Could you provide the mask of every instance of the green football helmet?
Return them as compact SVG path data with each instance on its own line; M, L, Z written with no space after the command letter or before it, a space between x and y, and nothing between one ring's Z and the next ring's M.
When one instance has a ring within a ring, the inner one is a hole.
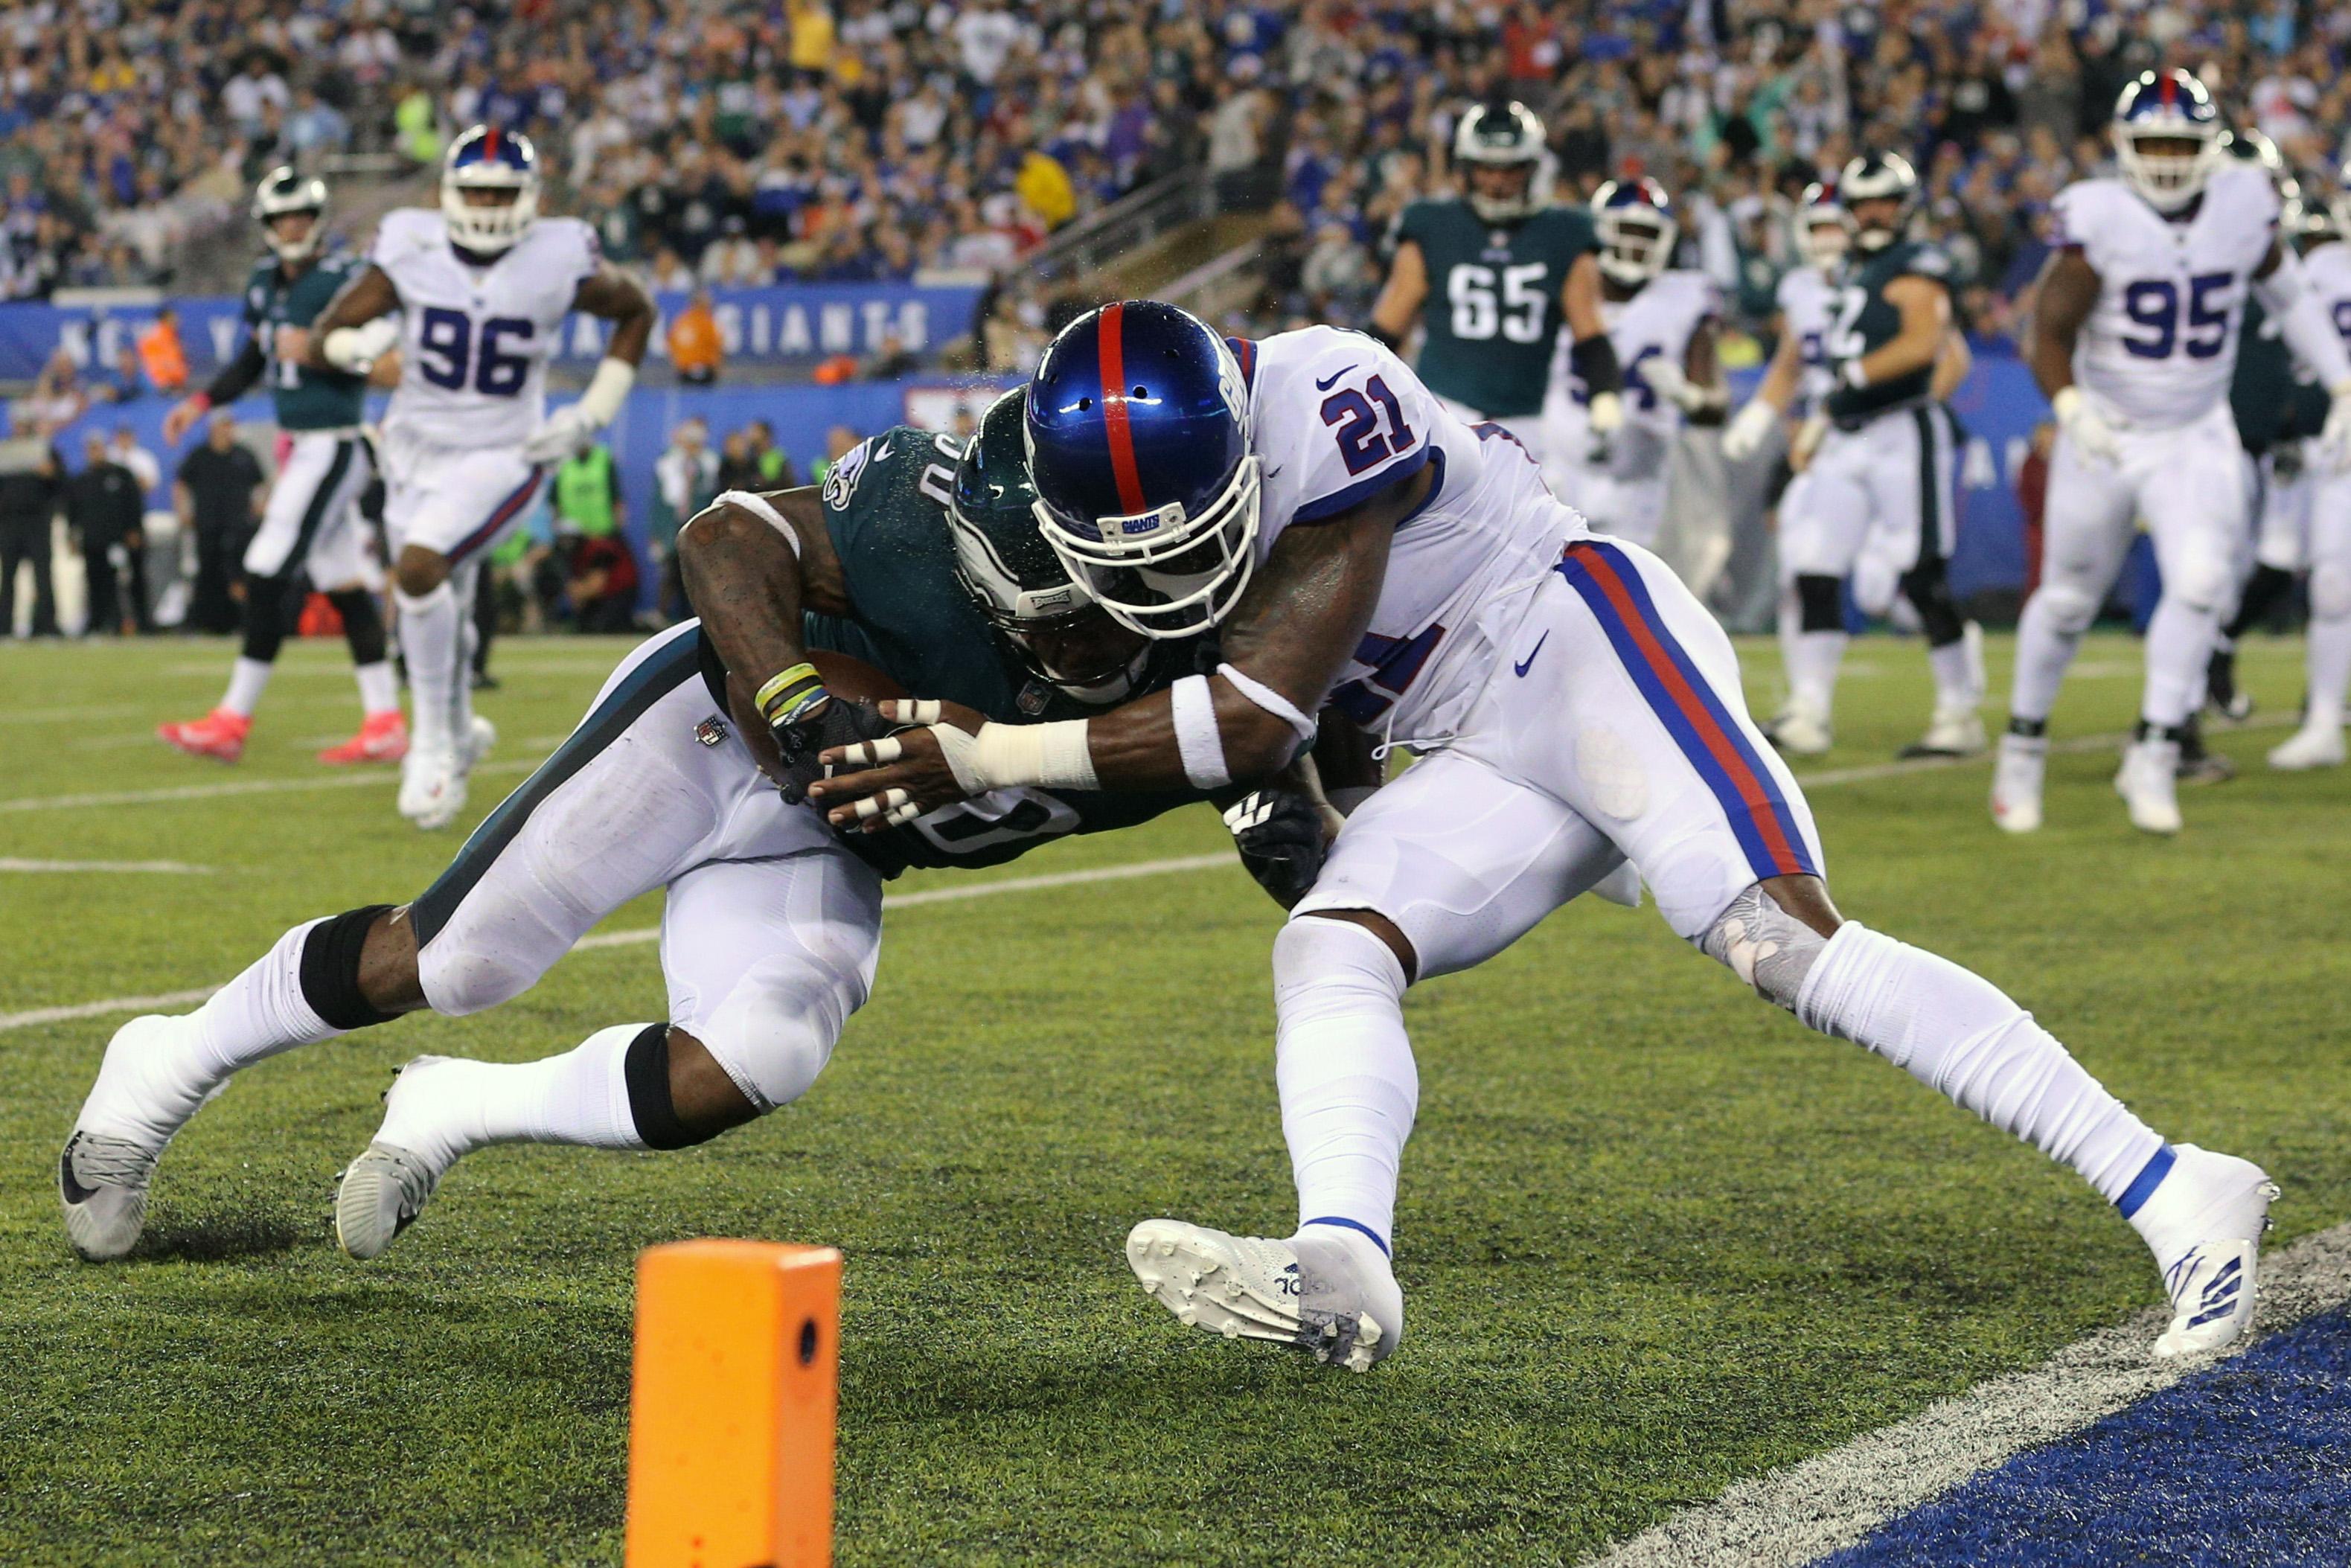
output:
M986 410L956 467L947 511L959 584L1032 675L1081 702L1107 706L1129 696L1150 657L1151 643L1118 625L1069 574L1037 527L1025 433L1026 389L1008 391Z

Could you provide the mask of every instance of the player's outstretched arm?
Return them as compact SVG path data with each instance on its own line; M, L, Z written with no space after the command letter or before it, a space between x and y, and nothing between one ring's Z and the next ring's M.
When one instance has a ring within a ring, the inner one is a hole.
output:
M168 413L162 431L165 443L177 445L191 426L210 409L234 402L259 382L267 365L257 335L249 331L238 353L219 371L205 388L179 402Z
M993 789L1020 786L1122 790L1220 788L1228 782L1267 779L1283 767L1316 732L1311 719L1368 628L1384 575L1392 533L1426 495L1435 476L1426 466L1343 513L1284 530L1222 631L1224 663L1214 675L1193 677L1092 719L1037 725L987 724L977 735L938 725L823 754L837 774L810 789L838 827L881 827ZM910 704L895 710L922 723Z
M605 357L633 368L642 364L656 318L653 300L635 279L608 262L600 263L597 271L580 281L573 299L575 310L616 323Z
M606 351L580 398L549 416L523 444L523 456L536 464L559 463L590 447L622 408L650 340L655 312L652 298L634 279L605 261L598 263L595 270L579 283L571 304L580 312L616 322Z
M313 368L337 370L356 375L368 375L376 359L390 349L397 335L385 319L400 308L400 297L389 275L372 263L349 280L312 321L302 361Z
M1397 244L1389 275L1369 317L1372 334L1390 348L1400 351L1426 299L1428 282L1425 253L1416 240L1405 239Z

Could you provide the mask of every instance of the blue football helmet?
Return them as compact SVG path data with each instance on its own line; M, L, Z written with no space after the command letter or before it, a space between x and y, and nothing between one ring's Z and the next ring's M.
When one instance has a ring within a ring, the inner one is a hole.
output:
M1040 530L1069 571L1115 620L1144 636L1164 640L1197 635L1228 615L1252 574L1260 507L1260 468L1251 447L1250 416L1242 372L1227 342L1198 319L1163 301L1130 300L1103 306L1069 324L1048 347L1029 383L1024 426Z
M1852 246L1852 235L1837 185L1833 181L1809 184L1802 193L1792 225L1794 245L1802 262L1824 273L1834 273L1842 265Z
M1604 183L1593 196L1591 208L1602 248L1597 266L1608 278L1625 287L1637 288L1667 269L1677 239L1678 228L1667 191L1655 180L1641 178Z
M465 250L493 256L511 248L536 221L539 183L538 164L535 149L528 137L493 125L473 127L456 139L446 154L441 186L441 204L452 242ZM468 201L466 192L478 190L512 191L511 201L484 204Z
M2168 213L2184 208L2201 193L2213 170L2226 154L2219 112L2204 85L2189 71L2176 68L2143 73L2121 91L2114 112L2112 135L2118 165L2126 181L2157 210ZM2144 143L2184 143L2161 152L2149 151Z

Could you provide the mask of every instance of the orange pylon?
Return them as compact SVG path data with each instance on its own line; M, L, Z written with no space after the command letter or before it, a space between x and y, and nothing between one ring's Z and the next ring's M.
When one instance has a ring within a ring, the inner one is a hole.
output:
M707 1239L650 1248L639 1257L625 1562L632 1568L829 1568L831 1557L841 1254L836 1249Z

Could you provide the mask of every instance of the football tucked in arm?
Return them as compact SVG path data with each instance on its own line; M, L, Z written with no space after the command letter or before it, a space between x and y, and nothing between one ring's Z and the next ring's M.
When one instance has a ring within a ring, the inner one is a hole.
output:
M816 776L812 762L797 769L787 766L775 737L757 705L755 684L730 671L727 686L731 716L762 771L794 798ZM901 685L875 666L847 654L811 649L808 656L834 699L870 705L910 695ZM883 725L876 718L875 733L895 727Z

